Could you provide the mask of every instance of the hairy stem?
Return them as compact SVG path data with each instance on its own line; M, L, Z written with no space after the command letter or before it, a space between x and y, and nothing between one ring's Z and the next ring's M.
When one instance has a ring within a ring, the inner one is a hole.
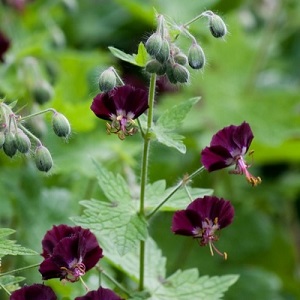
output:
M40 266L40 263L36 264L20 268L9 271L4 273L0 273L0 277L7 275L8 275L19 272L29 269L34 268Z

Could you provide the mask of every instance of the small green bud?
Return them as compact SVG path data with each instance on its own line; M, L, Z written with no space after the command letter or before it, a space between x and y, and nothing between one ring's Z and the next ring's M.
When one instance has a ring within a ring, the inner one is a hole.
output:
M191 68L196 69L200 69L204 67L205 63L205 56L203 51L199 44L193 43L189 49L188 54L188 61Z
M161 48L159 52L155 55L155 57L159 62L164 63L169 59L170 55L170 48L169 43L165 38L162 42Z
M187 68L177 63L176 62L173 66L173 73L175 80L179 82L180 83L187 83L189 79L189 72Z
M149 73L156 73L157 75L161 75L165 74L166 70L166 66L155 59L148 61L145 67L145 70Z
M212 35L216 38L224 37L227 33L227 28L224 22L221 17L211 12L208 17L209 17L209 28Z
M149 37L145 44L146 49L149 54L153 56L157 55L160 50L162 46L162 38L160 34L156 32Z
M41 145L37 147L35 151L35 162L37 169L44 172L48 172L52 167L53 165L53 161L50 153L48 149L42 145Z
M37 84L33 87L32 92L33 99L39 104L43 104L47 102L52 98L53 94L53 90L50 84L46 81L42 80L42 81L37 82Z
M1 131L0 134L0 147L1 149L5 141L5 136L4 132Z
M52 120L52 127L54 132L57 136L62 137L68 138L71 132L71 127L69 122L65 116L62 114L57 112L55 113L54 114Z
M17 149L20 150L18 151L25 154L26 153L30 150L31 146L31 142L28 136L27 136L20 128L16 134L15 135Z
M184 66L185 65L187 64L188 60L187 56L183 53L179 53L174 56L174 61L179 64Z
M173 66L174 65L168 64L167 65L166 74L169 81L171 81L169 82L173 84L177 84L178 82L176 78L174 77Z
M99 78L99 87L101 91L106 92L111 91L116 85L116 75L112 68L110 68L102 72L102 73Z
M5 135L5 141L3 145L3 149L5 154L10 157L12 157L16 154L17 150L16 142L15 137L15 135L11 132L7 132Z

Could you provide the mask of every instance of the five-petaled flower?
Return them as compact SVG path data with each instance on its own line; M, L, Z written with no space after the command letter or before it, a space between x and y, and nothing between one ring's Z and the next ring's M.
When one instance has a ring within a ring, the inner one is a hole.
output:
M76 296L75 300L121 300L121 298L112 291L112 290L100 287L98 290L88 292L85 296L77 297Z
M72 282L75 282L89 270L96 265L99 259L103 257L102 251L94 234L88 229L84 229L79 226L71 227L67 225L52 226L54 227L46 233L42 241L43 253L44 260L41 264L39 270L44 280L54 278L58 278Z
M209 245L212 256L214 251L226 259L228 254L219 251L214 244L218 239L217 231L231 224L234 216L234 208L229 201L213 196L205 196L202 198L198 198L189 204L186 209L175 212L172 222L172 231L176 234L188 236L191 236L199 240L199 244L202 246Z
M13 292L10 297L10 300L57 300L57 298L55 294L51 288L42 284L34 284L30 286L24 286L21 288Z
M122 139L129 135L133 135L137 130L134 120L146 111L148 107L148 96L145 90L133 87L129 85L119 86L108 92L98 94L93 100L91 107L91 109L97 117L112 122L107 124L107 133L114 133L118 134L119 138Z
M244 122L238 126L232 125L224 128L219 131L213 136L211 141L210 146L202 150L201 155L201 161L204 166L209 172L217 170L228 167L228 166L235 165L235 170L231 171L231 173L238 174L244 174L249 183L253 186L261 183L261 177L255 177L248 172L249 165L245 162L244 157L247 152L254 137L251 129L248 123Z

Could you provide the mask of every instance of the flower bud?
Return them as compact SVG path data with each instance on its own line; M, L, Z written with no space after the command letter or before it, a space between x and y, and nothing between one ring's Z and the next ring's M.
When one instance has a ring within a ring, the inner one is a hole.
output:
M50 84L46 81L42 80L43 81L40 81L33 87L32 94L34 100L39 104L43 104L47 102L52 98L53 94L53 90Z
M176 84L178 83L177 79L175 79L173 69L173 65L169 64L167 64L166 74L168 79L171 82L169 83Z
M175 80L179 82L180 83L187 83L189 79L189 72L187 68L177 63L176 62L173 66L173 73Z
M156 32L149 37L145 44L146 49L149 54L155 56L160 50L162 46L162 38L160 34Z
M42 145L41 145L37 147L35 151L35 162L37 169L44 172L48 172L52 167L53 165L53 161L50 153L48 149Z
M23 131L19 129L15 136L16 144L18 151L25 154L26 153L30 150L31 146L31 142L29 138Z
M179 53L174 56L174 61L179 64L184 66L185 65L187 64L188 60L187 56L183 53Z
M161 75L165 74L166 70L166 66L165 65L160 63L158 60L155 59L148 61L145 67L145 70L149 73L156 73L157 75Z
M106 92L111 91L116 85L116 77L115 73L111 67L103 72L102 73L99 78L99 87L101 91Z
M63 114L57 112L55 113L54 114L52 120L52 127L54 132L57 136L62 137L68 138L71 132L71 128L70 124L68 120Z
M188 61L191 68L196 69L202 69L205 64L205 56L203 51L199 44L193 43L189 49L188 54Z
M162 42L162 43L161 47L159 51L155 56L155 57L159 62L164 63L169 59L170 53L170 48L169 43L165 38Z
M5 136L4 132L1 131L0 134L0 147L1 149L5 141Z
M11 132L7 132L5 135L5 141L3 145L3 149L5 154L10 157L12 157L16 154L17 150L16 142L15 137L15 135Z
M209 28L212 35L216 38L224 37L227 33L227 28L224 22L221 17L213 13L211 14L209 14Z

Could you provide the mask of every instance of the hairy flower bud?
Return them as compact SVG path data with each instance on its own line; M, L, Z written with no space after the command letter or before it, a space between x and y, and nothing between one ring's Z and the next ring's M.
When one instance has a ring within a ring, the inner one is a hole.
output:
M176 78L174 77L173 66L172 64L167 64L166 73L167 77L170 82L170 83L175 84L179 83L178 82Z
M33 87L32 92L33 99L39 104L43 104L47 102L52 98L53 94L53 90L50 84L46 81L42 80L42 81L37 82L37 84Z
M5 141L3 145L3 149L5 154L10 157L12 157L16 154L17 150L16 142L15 137L15 135L11 132L7 132L5 135Z
M149 54L153 56L157 55L157 54L160 50L162 46L162 38L160 34L156 32L149 37L145 44L146 49Z
M191 68L196 69L200 69L204 67L205 63L205 56L203 51L199 44L193 43L189 49L188 54L188 61Z
M175 80L179 82L180 83L186 83L188 82L190 73L189 72L187 68L177 63L176 62L173 66L173 73Z
M15 136L16 142L16 144L18 151L25 154L26 153L30 150L31 146L31 142L28 136L20 129L19 129Z
M158 60L155 59L148 61L145 67L145 70L149 73L156 73L157 75L161 75L165 74L166 70L166 66L165 65L160 63Z
M227 33L227 28L224 22L221 17L211 12L208 16L209 20L209 28L212 35L216 38L224 37Z
M185 65L187 64L188 60L187 56L183 53L182 52L177 54L174 57L174 61L179 64L184 66Z
M52 120L52 127L54 132L57 136L62 137L68 138L71 132L71 127L69 122L65 116L62 114L57 112L55 113L54 114Z
M169 43L165 38L162 42L162 43L161 47L159 51L155 56L155 57L159 62L164 63L169 59L170 55L170 48Z
M4 132L1 131L0 134L0 147L1 149L5 141L5 136Z
M112 68L110 68L102 72L102 73L99 78L99 87L101 91L106 92L111 91L116 85L116 75Z
M37 169L44 172L48 172L52 167L53 165L53 161L50 153L48 149L42 145L41 145L37 147L35 151L35 162Z

